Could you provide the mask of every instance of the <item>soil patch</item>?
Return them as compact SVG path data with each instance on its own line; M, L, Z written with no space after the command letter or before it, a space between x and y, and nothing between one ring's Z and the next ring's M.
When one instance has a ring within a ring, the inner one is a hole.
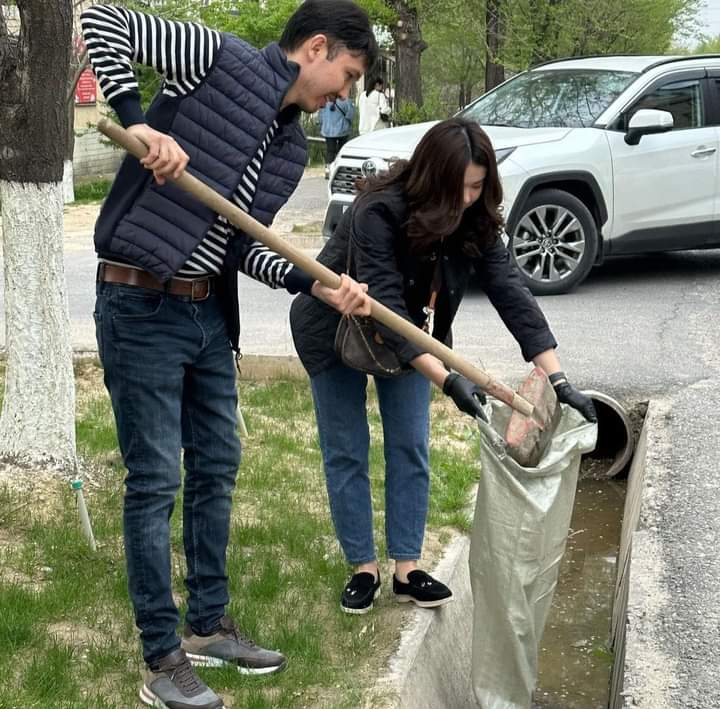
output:
M99 631L82 624L65 622L52 623L47 628L47 634L62 643L70 647L86 647L94 645L102 645L106 636Z
M103 373L98 361L94 358L76 360L75 365L76 397L76 417L81 418L85 416L88 410L89 406L100 399L107 398L107 393L103 380Z
M14 501L10 506L8 514L14 516L19 513L32 519L41 520L47 520L55 518L61 511L64 505L64 497L63 492L69 485L70 480L74 477L73 471L63 468L41 468L29 466L22 466L12 462L2 461L0 465L0 486L7 490Z
M63 222L66 235L79 232L88 232L94 230L94 225L100 211L101 203L93 203L91 204L73 204L65 206L63 212Z

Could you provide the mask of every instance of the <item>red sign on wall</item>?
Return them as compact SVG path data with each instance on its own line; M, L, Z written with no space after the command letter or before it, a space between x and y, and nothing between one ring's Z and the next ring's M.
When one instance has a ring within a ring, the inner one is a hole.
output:
M86 68L81 74L75 88L75 101L76 105L88 105L95 104L97 99L96 79L91 68Z

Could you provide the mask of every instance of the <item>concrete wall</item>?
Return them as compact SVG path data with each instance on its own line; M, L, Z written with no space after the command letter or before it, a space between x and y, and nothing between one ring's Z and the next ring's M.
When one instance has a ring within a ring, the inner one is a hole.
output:
M624 685L627 618L627 610L630 581L633 574L631 567L633 539L639 527L645 481L648 436L648 432L656 416L656 407L651 402L637 444L628 477L628 487L624 510L618 564L618 571L611 629L611 645L614 649L615 655L611 684L610 709L620 709L625 704L622 693Z
M110 111L98 87L97 100L96 104L75 106L74 115L74 121L75 141L73 159L74 181L81 182L100 177L113 177L122 159L123 151L110 145L108 140L97 131L95 127L100 119L107 115Z
M99 177L113 177L122 159L124 152L102 141L103 136L96 129L90 129L85 131L75 139L73 166L75 182L79 182Z
M650 403L631 468L624 517L613 624L615 658L613 670L610 709L621 709L640 706L650 709L681 706L702 709L719 706L716 696L705 703L696 704L689 696L678 702L673 694L678 685L679 665L688 665L679 647L662 637L660 632L671 616L680 611L683 600L672 596L665 577L662 532L654 511L658 501L664 494L664 481L668 477L667 422L669 410L667 404L657 401ZM679 550L671 549L670 554L680 554Z

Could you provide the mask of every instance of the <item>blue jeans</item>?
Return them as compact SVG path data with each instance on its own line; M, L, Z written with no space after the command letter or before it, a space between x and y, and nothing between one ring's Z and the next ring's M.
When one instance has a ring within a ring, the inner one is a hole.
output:
M354 566L377 559L373 538L372 507L368 469L369 437L366 404L367 375L337 364L311 378L311 382L331 512L337 536L348 562ZM402 378L375 378L384 435L385 481L385 528L388 556L395 560L416 560L421 554L428 504L429 472L428 450L430 382L416 371Z
M236 398L234 359L220 305L215 295L203 301L130 286L98 283L95 314L97 340L107 388L111 396L120 447L127 471L123 521L129 590L141 636L145 661L152 662L175 650L180 643L177 633L179 614L173 599L171 581L170 519L180 485L180 454L184 450L183 538L187 567L186 585L188 592L187 622L200 633L216 627L228 601L226 561L232 494L240 458L240 445L236 430Z

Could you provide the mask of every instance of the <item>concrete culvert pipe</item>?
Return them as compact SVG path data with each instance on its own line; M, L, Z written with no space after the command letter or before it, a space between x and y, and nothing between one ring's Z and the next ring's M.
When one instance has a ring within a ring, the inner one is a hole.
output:
M595 406L598 418L598 434L597 445L594 451L586 455L587 459L609 461L609 467L597 473L592 477L605 478L611 478L623 471L630 461L634 450L634 438L629 417L623 406L613 398L601 392L586 389L583 393L591 397Z

